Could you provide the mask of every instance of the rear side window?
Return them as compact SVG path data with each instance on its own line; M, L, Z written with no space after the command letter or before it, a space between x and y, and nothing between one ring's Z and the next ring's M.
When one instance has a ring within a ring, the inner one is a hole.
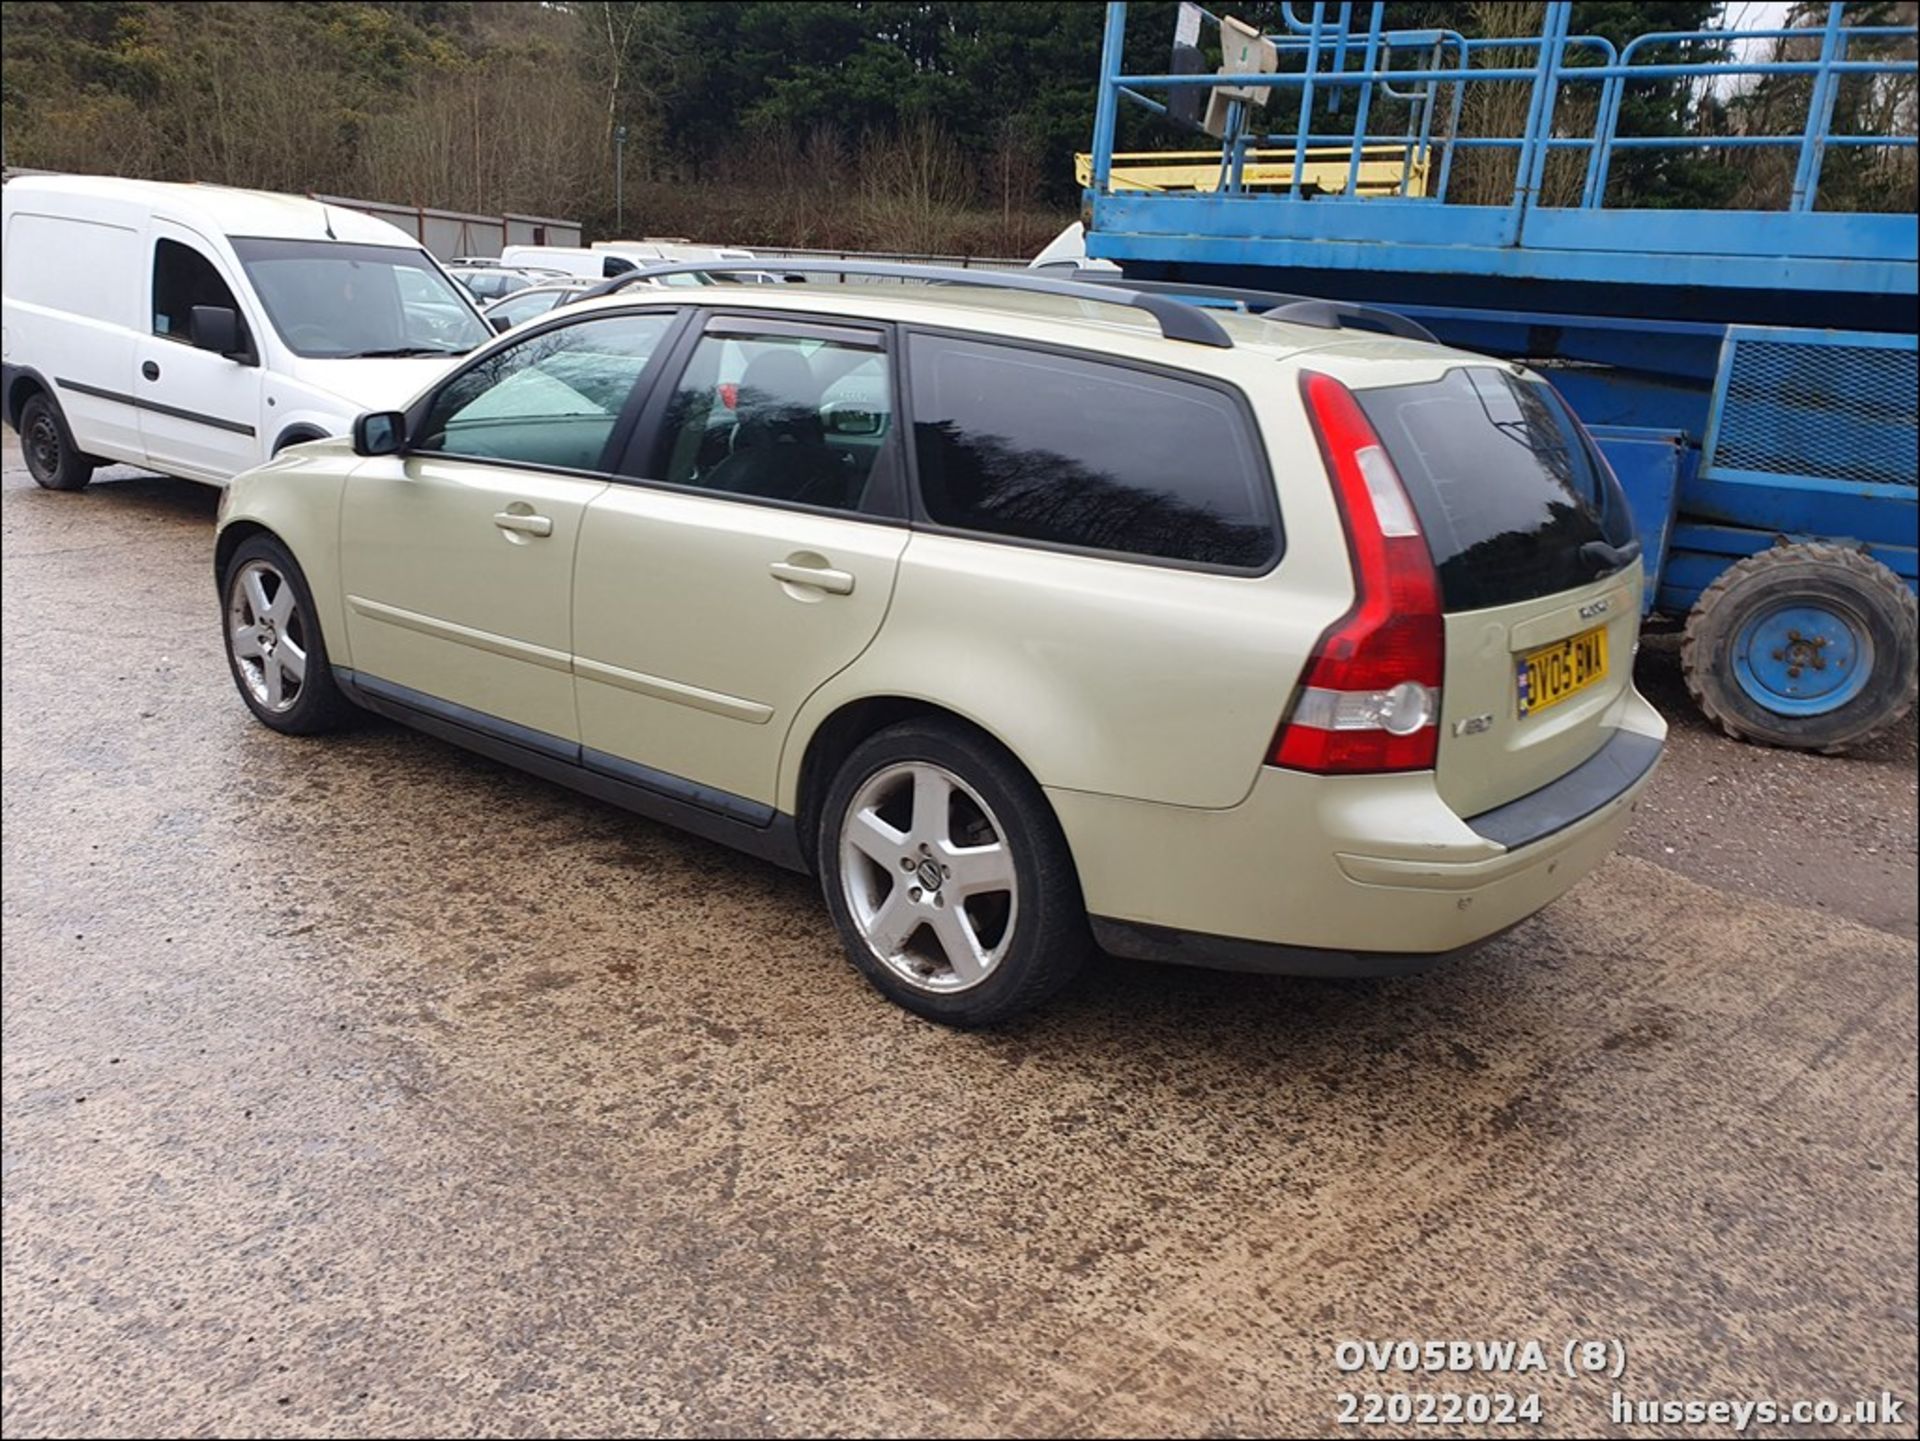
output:
M191 341L191 314L194 306L223 307L241 313L232 292L208 258L186 245L164 238L157 240L154 255L153 298L153 333L186 343Z
M1438 573L1448 611L1491 607L1579 588L1622 566L1608 548L1624 546L1635 535L1630 513L1616 481L1553 387L1487 365L1455 368L1435 382L1357 391L1356 397L1384 445L1414 504Z
M1120 365L945 337L916 336L909 342L914 434L922 499L929 517L938 524L999 537L1166 561L1240 569L1266 568L1278 555L1274 497L1249 421L1233 397L1212 387Z

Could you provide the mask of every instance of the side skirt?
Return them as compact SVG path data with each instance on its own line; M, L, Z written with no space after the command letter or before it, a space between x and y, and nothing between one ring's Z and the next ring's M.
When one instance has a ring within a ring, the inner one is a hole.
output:
M459 746L630 811L804 874L809 871L794 818L763 804L582 747L573 743L342 666L332 672L343 693L363 708Z

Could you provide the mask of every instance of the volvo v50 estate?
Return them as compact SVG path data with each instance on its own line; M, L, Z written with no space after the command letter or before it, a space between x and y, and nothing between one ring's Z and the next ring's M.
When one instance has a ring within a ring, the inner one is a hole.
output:
M957 1026L991 1023L1044 1000L1095 949L1242 971L1375 976L1419 967L1511 927L1561 895L1609 853L1660 753L1665 725L1631 684L1643 574L1619 487L1579 422L1538 374L1405 336L1343 327L1341 306L1204 309L1136 288L1034 278L897 272L892 283L634 289L562 308L484 346L401 411L361 416L352 439L303 446L237 478L223 498L216 561L226 647L242 700L270 728L315 734L368 709L817 877L849 957L881 992L920 1015Z

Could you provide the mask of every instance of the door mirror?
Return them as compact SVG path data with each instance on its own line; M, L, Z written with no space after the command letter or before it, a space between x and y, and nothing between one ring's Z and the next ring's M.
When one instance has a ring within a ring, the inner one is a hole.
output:
M236 311L229 307L195 305L190 310L190 332L192 343L196 348L207 350L231 358L238 358L242 349L240 337L240 322Z
M397 411L363 413L354 420L352 432L354 452L362 456L380 456L400 453L404 444L406 419L404 413Z
M885 417L881 412L861 405L835 401L824 408L822 415L823 428L829 435L866 437L880 435L884 429Z

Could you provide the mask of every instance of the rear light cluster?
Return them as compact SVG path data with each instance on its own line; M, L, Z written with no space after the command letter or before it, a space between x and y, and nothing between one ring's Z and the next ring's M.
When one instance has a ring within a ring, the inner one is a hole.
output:
M1439 584L1419 520L1389 456L1349 389L1331 377L1307 371L1302 378L1303 396L1331 476L1353 563L1356 593L1352 607L1319 638L1292 706L1276 735L1268 761L1276 766L1327 774L1377 773L1431 769L1436 761L1445 640Z

